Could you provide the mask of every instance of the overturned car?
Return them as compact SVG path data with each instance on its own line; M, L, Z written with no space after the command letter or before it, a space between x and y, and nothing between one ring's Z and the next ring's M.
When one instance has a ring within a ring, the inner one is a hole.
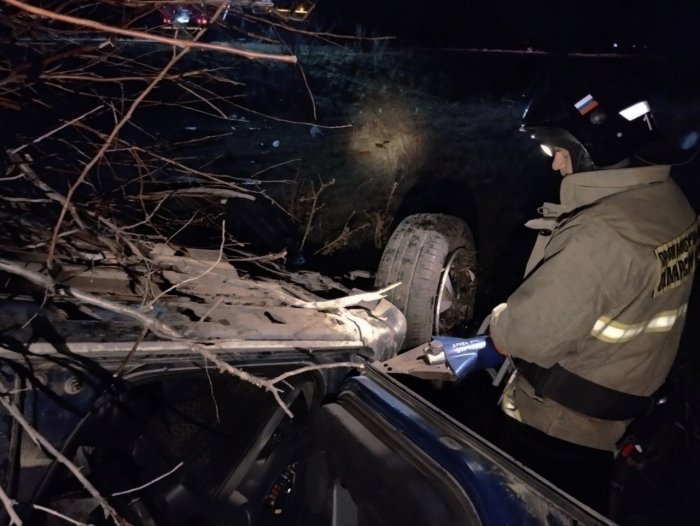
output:
M346 525L403 524L604 524L608 522L518 463L480 436L440 411L391 375L397 372L438 379L451 376L448 364L432 362L423 351L433 335L449 334L473 314L476 261L470 230L461 220L444 215L422 214L407 217L390 238L376 274L377 293L353 289L315 273L281 271L258 279L242 276L220 253L160 245L145 247L148 265L124 267L120 262L64 266L49 274L31 254L6 252L0 260L3 277L1 437L4 444L1 471L5 519L16 524L64 524L67 518L82 524L187 525L331 524Z

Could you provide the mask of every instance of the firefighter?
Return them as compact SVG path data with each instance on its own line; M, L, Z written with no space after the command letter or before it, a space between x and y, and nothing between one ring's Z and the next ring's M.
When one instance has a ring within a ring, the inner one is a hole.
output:
M527 266L525 282L491 314L490 333L498 351L513 358L517 370L503 393L501 407L508 416L503 447L539 473L599 511L606 513L615 448L632 419L651 410L655 394L664 382L676 356L685 319L700 244L697 217L684 195L669 176L670 166L641 162L643 150L660 139L649 102L628 92L584 78L563 77L535 95L524 114L521 127L552 159L552 169L561 174L560 203L545 203L538 212L543 216L527 224L540 232Z

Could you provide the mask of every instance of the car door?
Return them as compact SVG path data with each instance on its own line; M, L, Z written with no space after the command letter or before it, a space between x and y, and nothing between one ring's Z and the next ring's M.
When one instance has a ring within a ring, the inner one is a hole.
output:
M337 399L321 408L315 422L308 462L307 500L314 523L352 526L404 524L436 525L571 524L609 524L607 520L560 491L465 427L453 420L392 378L369 367L363 375L349 379Z

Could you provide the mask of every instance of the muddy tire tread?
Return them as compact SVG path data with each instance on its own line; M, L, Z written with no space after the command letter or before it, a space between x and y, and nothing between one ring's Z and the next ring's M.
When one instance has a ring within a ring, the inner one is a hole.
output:
M471 232L465 222L458 218L441 214L415 214L404 219L393 233L387 244L382 256L374 284L379 288L400 281L401 285L388 293L387 298L404 313L408 326L403 348L410 348L428 341L433 333L433 314L439 282L446 259L456 249L462 247L473 249L473 242Z

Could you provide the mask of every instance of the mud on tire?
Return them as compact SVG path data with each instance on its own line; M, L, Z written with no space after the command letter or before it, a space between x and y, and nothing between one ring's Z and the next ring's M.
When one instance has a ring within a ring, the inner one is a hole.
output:
M464 221L454 216L427 213L408 216L399 224L386 245L376 274L375 285L380 288L399 281L401 285L388 293L387 299L402 311L407 321L407 332L403 347L407 349L428 341L433 334L445 334L457 325L470 319L473 314L475 290L476 255L471 231Z

